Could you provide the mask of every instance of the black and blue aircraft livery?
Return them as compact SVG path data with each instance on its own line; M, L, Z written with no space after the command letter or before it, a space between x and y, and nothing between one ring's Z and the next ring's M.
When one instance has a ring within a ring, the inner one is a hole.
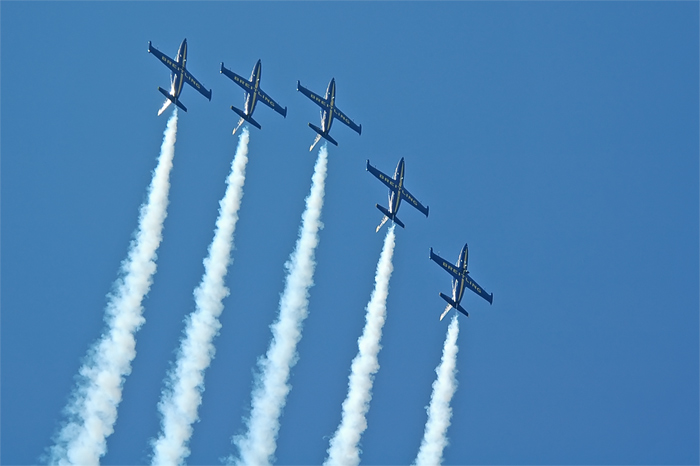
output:
M393 179L369 164L369 160L367 160L366 169L386 185L389 189L389 206L388 210L378 204L375 205L384 215L383 219L376 229L377 233L389 218L404 229L405 225L396 216L402 199L404 199L421 212L428 218L429 212L429 207L424 206L411 194L407 190L404 186L404 176L405 164L403 156L397 165Z
M150 40L148 44L148 52L154 55L166 66L171 70L171 90L168 92L160 87L157 89L168 99L160 110L157 115L161 115L170 104L173 103L186 112L186 107L180 102L179 97L185 82L186 82L211 101L211 90L208 90L201 84L186 70L187 50L187 40L184 39L179 48L177 55L177 59L173 60L152 46Z
M430 248L430 258L453 276L452 287L452 297L450 298L442 293L438 293L448 304L445 310L440 317L441 321L449 310L453 308L458 310L468 317L468 312L460 305L465 289L469 288L491 304L493 300L493 293L489 294L470 277L467 269L468 255L468 247L466 243L461 251L456 265L454 265L433 252L433 248Z
M356 124L351 120L336 107L335 102L336 87L334 78L332 78L327 89L325 98L319 96L301 85L299 80L297 83L297 90L301 92L321 107L321 129L311 123L307 123L317 134L316 138L310 148L312 150L322 137L333 144L337 146L338 144L329 134L334 118L336 118L359 134L361 134L362 126Z
M225 67L222 61L221 66L220 73L222 73L244 89L246 96L244 109L243 111L231 105L231 109L241 117L237 126L233 131L233 135L240 127L244 121L246 121L261 130L260 124L252 118L255 107L259 100L286 118L287 108L283 108L264 92L260 89L261 71L261 60L258 60L252 71L250 80L249 81Z

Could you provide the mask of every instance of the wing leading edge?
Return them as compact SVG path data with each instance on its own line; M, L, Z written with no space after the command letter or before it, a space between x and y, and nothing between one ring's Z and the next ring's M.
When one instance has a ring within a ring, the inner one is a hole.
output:
M489 294L472 279L469 275L465 275L465 282L468 288L469 288L478 295L480 296L491 304L493 300L493 293Z
M153 47L151 41L149 41L148 46L148 52L153 54L155 56L167 67L173 72L180 72L176 62L164 53L160 52L157 48Z
M287 111L287 107L282 107L277 103L267 94L259 88L257 92L259 101L263 103L281 115L286 118Z
M462 275L460 270L454 265L445 259L438 255L434 253L432 247L430 249L430 259L437 263L439 265L456 279L460 279Z
M194 76L185 69L183 72L184 76L184 80L192 87L199 92L211 102L212 91L207 89L200 83L194 78Z
M324 109L324 110L328 110L330 106L326 99L314 93L300 84L300 82L298 79L297 86L297 90L306 96L320 107Z
M401 192L401 197L422 213L428 218L429 212L429 207L424 206L404 187L402 187Z
M336 107L334 107L333 110L334 117L361 135L362 128L361 125L358 125L351 120L343 113Z
M367 159L366 166L366 170L368 171L381 181L390 189L395 192L398 188L396 181L379 170L371 165Z
M247 92L252 92L254 88L251 82L248 81L248 80L225 67L222 61L220 72L226 76L242 88Z

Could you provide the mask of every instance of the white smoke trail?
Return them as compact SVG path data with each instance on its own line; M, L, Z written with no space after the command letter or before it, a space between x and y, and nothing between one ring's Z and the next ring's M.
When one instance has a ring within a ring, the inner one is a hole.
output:
M457 313L455 313L449 326L444 345L442 358L440 364L436 369L437 377L432 386L433 390L428 411L428 418L425 428L424 436L415 462L415 466L437 466L441 464L443 451L448 442L446 433L449 426L452 413L450 403L456 389L456 359L458 351L457 340L459 330Z
M306 209L302 216L302 223L295 249L286 265L288 272L284 291L280 300L280 310L278 319L271 327L273 335L267 354L258 361L259 370L252 395L251 413L247 423L247 433L243 436L235 436L233 440L240 452L240 459L229 458L229 462L245 466L258 466L269 465L275 452L277 435L279 430L279 418L291 387L288 383L290 370L297 360L296 347L301 337L302 326L308 312L309 289L313 284L313 276L315 268L315 249L319 241L318 230L323 227L320 218L323 205L327 164L327 149L325 143L320 150L315 166L310 193L306 200Z
M227 182L227 189L220 203L220 208L213 240L209 247L208 257L204 260L205 272L199 285L194 292L196 309L188 318L175 367L169 373L159 406L162 419L160 437L153 441L154 454L152 460L152 465L181 465L189 454L188 443L193 431L192 425L198 418L198 408L201 403L201 394L204 389L204 372L214 356L213 338L218 334L221 325L218 319L223 309L222 300L230 293L224 282L231 259L233 239L243 192L249 140L249 132L246 127L241 134Z
M177 128L177 111L175 110L168 121L157 165L149 188L147 201L140 207L139 225L131 242L127 258L121 264L120 276L108 298L105 316L106 328L101 337L91 348L79 373L80 378L65 412L69 419L57 435L55 445L49 450L49 464L98 465L100 457L106 453L106 438L113 433L125 378L131 372L131 363L135 356L135 333L144 322L142 300L149 290L156 270L156 252L162 239L163 222L167 215L168 195L170 186L169 177L173 162Z
M359 462L359 441L367 426L366 417L369 407L374 376L379 368L377 356L381 346L382 329L386 318L386 303L388 295L390 278L393 270L392 260L395 243L394 224L388 230L377 267L375 279L375 287L367 306L366 321L362 336L358 340L358 353L352 362L348 393L342 407L342 420L331 440L325 465L357 466Z

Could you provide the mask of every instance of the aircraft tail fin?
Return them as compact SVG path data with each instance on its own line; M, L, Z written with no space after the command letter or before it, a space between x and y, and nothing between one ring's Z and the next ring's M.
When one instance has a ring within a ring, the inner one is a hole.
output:
M171 100L167 99L166 100L165 102L164 102L157 115L160 116L170 105L172 103Z
M336 146L338 146L338 143L326 132L324 133L320 128L316 126L311 123L308 123L309 127L310 127L322 137L324 138Z
M236 127L233 130L232 135L235 135L236 131L241 127L245 120L246 119L240 118L238 123Z
M309 151L312 151L313 149L320 140L321 139L321 135L319 133L314 140L311 146L310 147Z
M158 90L170 101L175 104L184 111L187 112L187 108L177 99L172 95L165 90L158 86ZM168 107L164 105L164 106L159 113L159 115Z
M445 300L449 305L447 309L443 313L440 320L442 320L442 319L449 309L450 307L456 309L461 312L466 316L469 317L468 313L464 308L449 297L443 294L444 293L439 293L439 296Z
M440 322L450 310L454 308L452 306L448 304L443 312L440 316L440 320L439 318Z
M261 125L250 116L245 114L243 111L231 105L231 109L243 119L259 129L261 129Z
M375 232L378 232L381 228L386 222L388 219L389 218L385 215L382 219L380 223L376 228Z

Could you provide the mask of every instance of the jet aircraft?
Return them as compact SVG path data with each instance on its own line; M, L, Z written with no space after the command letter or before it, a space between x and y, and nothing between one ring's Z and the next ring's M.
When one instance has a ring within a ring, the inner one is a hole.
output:
M311 123L307 123L317 134L316 138L310 148L312 150L322 137L337 146L338 144L329 134L334 118L336 118L359 134L361 134L362 126L356 124L351 120L336 107L335 102L336 87L334 78L332 78L328 86L326 93L325 98L319 96L301 85L299 80L297 83L297 90L301 92L321 107L321 129Z
M232 110L241 117L237 126L233 131L233 135L240 127L245 120L259 129L261 129L260 124L253 119L252 116L256 105L259 100L286 118L287 108L283 108L272 99L260 88L261 70L261 60L258 60L252 71L250 80L247 80L241 76L226 68L222 61L220 72L232 80L245 90L246 96L244 111L232 106Z
M404 199L421 212L427 217L429 213L429 207L425 207L412 195L407 190L404 186L404 171L405 167L404 158L402 157L397 165L393 179L369 164L369 160L367 160L366 170L368 171L389 187L389 206L388 210L378 204L375 206L385 215L376 230L378 232L385 222L389 219L403 228L406 226L396 217L402 198Z
M468 313L460 304L465 288L469 288L491 304L493 300L493 293L489 294L470 277L467 269L468 253L468 247L466 243L461 251L456 266L434 253L432 247L430 249L430 258L453 276L452 285L452 299L440 292L439 294L448 304L445 310L440 317L441 321L449 310L453 308L461 312L468 317Z
M186 112L186 107L180 102L179 97L183 87L183 83L187 83L198 91L210 101L212 92L199 83L186 69L187 51L187 40L184 39L179 48L177 55L177 59L173 60L152 46L151 42L148 43L148 52L153 54L166 66L171 70L171 90L168 92L160 87L157 89L168 99L160 110L157 115L161 115L170 104L173 103Z

